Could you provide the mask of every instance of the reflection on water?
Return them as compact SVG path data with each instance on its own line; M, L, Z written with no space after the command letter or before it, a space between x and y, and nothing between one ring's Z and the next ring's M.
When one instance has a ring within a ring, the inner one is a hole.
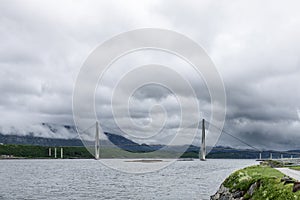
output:
M209 160L202 162L198 160L192 161L178 161L161 170L155 172L143 174L136 174L124 173L110 169L95 160L0 160L0 199L104 199L203 199L208 199L217 189L221 183L232 171L246 166L255 164L256 162L252 160L221 160ZM106 161L113 162L135 171L139 170L150 165L160 164L160 162L124 162L127 160L117 159Z

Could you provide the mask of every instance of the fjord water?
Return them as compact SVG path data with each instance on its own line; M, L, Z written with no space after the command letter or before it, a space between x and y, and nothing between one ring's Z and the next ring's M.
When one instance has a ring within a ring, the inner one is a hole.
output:
M92 160L45 160L0 160L0 199L30 199L34 200L47 199L109 199L209 199L210 195L214 194L222 182L229 174L238 169L257 163L253 160L245 160L215 159L202 162L198 160L190 161L177 161L162 170L143 174L133 174L121 172L114 170L102 165L100 161ZM132 162L130 167L134 168L138 171L141 167L149 165L154 165L159 163L136 163ZM113 162L126 163L121 158Z

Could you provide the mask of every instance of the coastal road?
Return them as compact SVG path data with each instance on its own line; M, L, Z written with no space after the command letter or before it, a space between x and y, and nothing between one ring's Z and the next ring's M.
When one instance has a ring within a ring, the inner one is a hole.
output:
M284 174L290 177L299 181L300 181L300 171L294 170L287 168L275 168Z

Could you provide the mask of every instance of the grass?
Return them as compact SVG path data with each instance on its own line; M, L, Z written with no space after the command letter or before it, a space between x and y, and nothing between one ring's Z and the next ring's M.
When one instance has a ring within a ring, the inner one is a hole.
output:
M269 200L273 199L282 200L300 200L300 191L294 193L292 192L293 184L286 184L285 186L281 179L284 175L279 171L268 166L251 166L235 172L227 178L224 182L224 186L228 188L232 191L243 191L246 193L243 199L253 199L251 200L260 199ZM259 187L255 191L251 197L247 192L252 184L259 183Z
M22 145L4 144L5 145L0 145L0 155L13 155L14 157L29 158L50 158L48 155L48 151L49 147L43 146L26 145ZM63 147L63 150L64 158L92 158L92 155L84 148L86 147ZM57 156L60 157L60 147L57 147ZM51 147L52 151L52 159L54 156L54 147Z
M300 166L291 166L288 168L295 170L299 170L300 172Z

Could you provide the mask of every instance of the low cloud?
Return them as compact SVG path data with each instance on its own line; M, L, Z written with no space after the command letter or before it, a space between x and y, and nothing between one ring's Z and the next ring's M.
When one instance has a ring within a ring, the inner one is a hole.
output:
M48 1L30 1L24 2L3 0L0 6L0 84L0 122L3 132L9 133L13 126L19 134L28 133L26 126L33 128L37 124L45 122L63 124L73 124L72 107L72 94L75 81L83 62L95 47L107 39L122 32L138 28L149 27L170 29L186 35L202 45L214 62L224 81L227 97L227 116L225 124L225 130L255 146L262 148L286 149L299 148L299 121L300 95L299 80L300 74L299 45L300 25L299 2L260 1L232 2L193 1L186 3L179 1L166 2L154 1L134 1L130 3L116 2L99 2L95 1L81 2L62 1L59 5ZM108 127L115 128L110 105L110 98L113 87L123 72L140 63L147 63L152 59L161 64L171 65L187 78L195 89L201 110L205 118L209 118L211 110L210 97L203 79L196 77L175 58L167 57L163 54L144 54L126 59L119 66L127 66L121 69L117 65L107 76L105 83L98 91L96 108L99 116ZM170 119L166 123L166 135L170 134L180 121L180 114L174 97L162 88L149 87L137 91L132 100L131 115L137 124L147 124L152 117L157 118L162 116L159 110L149 115L150 106L161 103L169 114ZM34 129L46 137L71 137L62 131L50 135L46 130ZM230 145L241 145L223 134L218 142ZM188 95L182 90L180 94L188 103ZM128 104L117 107L125 113ZM157 140L164 141L164 136Z

